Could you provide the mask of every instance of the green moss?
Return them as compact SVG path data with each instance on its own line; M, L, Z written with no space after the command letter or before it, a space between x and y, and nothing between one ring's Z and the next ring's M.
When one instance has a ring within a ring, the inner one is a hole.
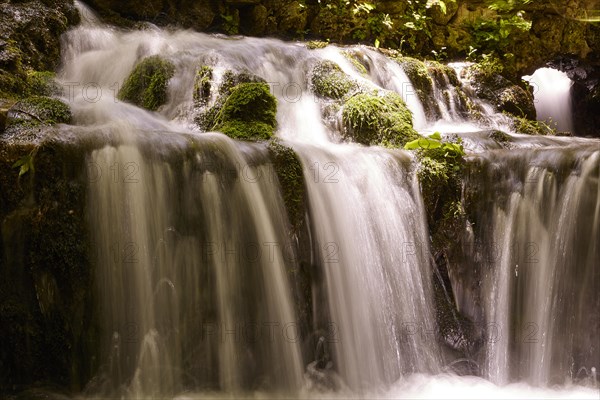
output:
M441 63L436 61L427 61L426 65L429 75L437 82L441 82L446 77L451 85L457 87L461 85L455 70L447 65Z
M450 254L449 249L455 244L466 217L462 203L462 174L465 164L465 158L457 154L450 154L441 147L432 149L422 149L417 152L420 163L417 173L427 214L427 218L434 252L442 251ZM451 142L460 143L459 138L453 138Z
M261 122L249 121L228 121L217 126L216 130L234 139L247 141L260 140L267 140L272 137L274 130L272 126Z
M306 210L305 195L305 185L302 165L299 158L292 148L284 145L278 140L274 140L269 143L268 149L273 166L281 187L284 202L290 223L294 232L298 232L303 223Z
M260 77L251 73L247 71L235 72L231 70L226 70L222 78L221 83L219 87L219 94L224 95L228 95L233 89L235 87L242 83L258 83L260 82L265 83L266 81Z
M312 72L311 81L314 92L320 96L333 99L341 99L353 92L359 90L359 85L341 70L341 68L336 63L326 60L317 63Z
M276 98L270 93L268 85L263 83L242 83L234 88L224 104L220 117L224 120L259 121L274 126L276 122Z
M194 85L193 99L196 105L206 105L210 99L211 89L211 82L213 78L213 70L211 66L202 65L196 74Z
M412 115L406 106L400 95L394 92L389 92L382 96L367 94L358 94L349 99L344 106L342 115L346 136L359 143L367 145L385 144L395 146L403 146L406 142L416 139L418 135L412 126Z
M311 50L325 48L330 43L323 41L314 40L306 43L306 47Z
M397 57L396 60L399 63L414 87L422 103L425 104L429 102L429 98L433 93L433 81L429 74L428 69L424 62L418 60L410 57Z
M159 56L152 56L142 60L134 69L119 92L117 97L121 100L127 101L150 110L154 111L167 102L167 88L169 79L174 75L175 69L174 65L169 61L165 60Z
M273 135L276 124L276 110L277 102L274 96L269 92L269 86L265 83L242 83L233 88L230 94L224 102L223 105L215 119L215 129L229 136L237 139L252 140L264 140L269 138Z
M59 100L42 96L33 96L18 102L11 107L7 120L7 129L19 127L27 128L42 125L51 125L57 123L70 123L72 116L69 106Z
M489 134L490 138L491 138L499 144L503 146L504 146L512 141L510 135L502 131L496 130L494 130Z
M48 71L27 71L27 81L28 91L31 95L46 96L59 95L61 92L61 88L55 80L55 73Z
M543 121L535 121L527 119L523 117L512 116L512 128L517 132L522 134L533 135L556 135L556 130L547 123Z
M366 67L361 61L358 54L356 52L350 51L342 51L342 55L351 62L354 67L357 71L363 75L368 75L368 72Z

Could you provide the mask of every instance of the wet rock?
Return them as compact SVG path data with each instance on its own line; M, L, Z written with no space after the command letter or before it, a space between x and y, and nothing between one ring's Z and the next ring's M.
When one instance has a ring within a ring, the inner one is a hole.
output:
M57 99L41 96L32 96L18 102L13 105L8 111L6 126L8 130L25 127L34 127L42 125L52 125L58 123L69 123L71 120L71 112L69 106Z
M513 115L530 119L535 120L536 114L533 96L530 92L515 84L494 70L494 67L489 64L483 63L472 65L465 70L466 76L474 90L477 96L488 101L500 112L507 112Z

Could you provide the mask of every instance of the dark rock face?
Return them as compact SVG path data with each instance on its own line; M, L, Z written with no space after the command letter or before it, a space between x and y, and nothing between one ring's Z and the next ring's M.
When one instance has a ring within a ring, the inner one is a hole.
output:
M79 15L72 0L38 0L34 1L0 1L0 66L0 92L18 92L22 90L26 70L52 70L57 67L60 56L60 44L59 37L72 25L78 23Z
M571 90L572 108L573 114L572 118L574 126L574 134L578 136L595 137L600 137L600 93L600 68L589 62L585 62L575 58L562 57L549 63L548 66L565 72L573 82Z
M94 345L96 334L91 294L93 269L90 261L84 210L86 193L84 176L84 153L76 151L67 144L44 139L55 135L54 128L46 127L39 135L41 142L24 142L0 141L0 277L0 341L4 344L0 351L0 392L28 387L34 382L48 382L77 390L88 380L96 367L93 363ZM26 154L34 154L35 172L31 170L21 176L13 164Z

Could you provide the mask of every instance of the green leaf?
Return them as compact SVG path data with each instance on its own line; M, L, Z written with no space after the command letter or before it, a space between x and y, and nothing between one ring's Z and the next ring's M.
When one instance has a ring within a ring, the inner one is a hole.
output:
M27 163L27 158L30 156L26 155L28 156L25 156L16 161L12 166L12 168L15 168L20 167L25 164Z
M447 13L447 9L446 5L444 1L439 1L438 4L440 8L444 15L445 14Z
M441 136L440 132L436 132L434 133L430 135L429 134L429 138L439 140L443 139L441 137Z

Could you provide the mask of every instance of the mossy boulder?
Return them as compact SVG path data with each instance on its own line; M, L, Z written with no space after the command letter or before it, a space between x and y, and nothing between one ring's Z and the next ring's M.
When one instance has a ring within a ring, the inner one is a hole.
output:
M342 118L346 137L356 142L366 145L384 145L401 146L419 136L412 126L412 115L400 95L394 92L387 92L383 95L371 94L358 94L350 98L343 107Z
M423 62L414 58L408 57L397 57L396 60L400 65L413 85L422 103L426 104L433 94L433 82L428 70L427 65Z
M522 117L535 120L536 114L533 95L522 87L510 81L501 74L503 68L498 63L498 61L491 61L472 65L465 70L465 76L469 81L477 96L488 101L495 107L498 112L507 112L518 117Z
M202 106L208 104L211 94L212 83L213 75L213 68L209 66L203 65L197 70L194 83L194 90L193 94L194 104L198 106Z
M311 81L313 92L322 97L336 100L341 99L359 90L359 84L342 71L338 64L328 60L317 62L313 69L311 76Z
M227 95L237 86L242 83L260 83L258 82L267 83L264 79L248 71L243 70L241 71L226 70L224 73L219 86L219 94L223 95Z
M303 170L301 162L298 156L292 148L283 144L278 140L273 140L269 142L268 148L271 161L275 172L280 184L283 198L293 232L296 233L300 230L303 224L306 211L306 191Z
M125 82L118 94L118 99L129 102L155 112L160 106L166 103L167 99L167 89L169 79L174 75L175 69L173 63L158 56L151 56L144 59L139 63L135 67Z
M198 69L195 80L193 96L197 114L193 121L204 131L214 130L218 121L216 121L228 97L237 86L243 83L266 83L266 81L260 77L245 70L240 71L236 71L229 69L224 72L217 87L215 83L215 75L213 67L204 65ZM215 98L213 103L210 101Z
M68 105L57 99L43 96L33 96L17 102L9 109L7 117L6 126L6 131L18 131L22 129L31 128L46 125L46 126L58 123L70 123L72 117L70 109Z
M215 130L220 131L229 136L236 139L247 140L267 140L273 135L276 124L276 114L277 102L274 96L269 92L269 86L265 83L242 83L233 88L230 94L224 102L216 118Z

